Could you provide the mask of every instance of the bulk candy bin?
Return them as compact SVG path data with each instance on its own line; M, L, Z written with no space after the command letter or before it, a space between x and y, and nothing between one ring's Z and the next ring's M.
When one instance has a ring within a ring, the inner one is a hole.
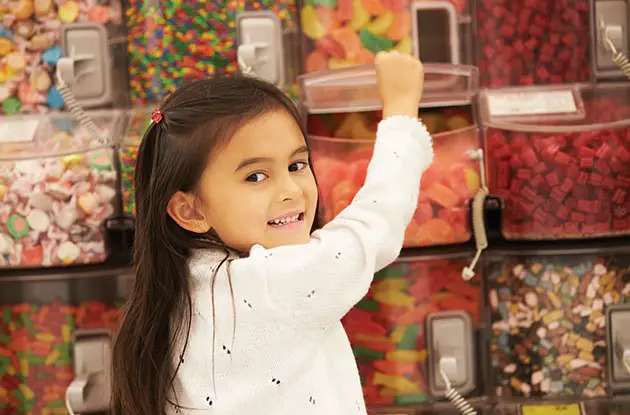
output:
M124 54L120 55L120 43L114 39L122 34L122 11L121 2L117 0L105 0L97 2L83 0L51 1L18 0L4 3L0 8L3 24L0 30L0 55L2 59L0 66L0 100L2 104L2 114L11 115L23 112L41 112L51 109L60 109L63 105L63 99L54 85L54 75L57 62L62 54L59 31L62 25L88 21L105 25L108 30L111 41L111 51L116 65L113 67L119 77L126 72Z
M113 158L113 147L97 144L91 140L86 130L65 114L53 114L46 116L28 116L0 118L0 268L45 267L103 262L107 257L104 221L115 213L117 202L117 175ZM120 113L116 111L102 111L89 114L99 128L105 131L113 140L117 139L120 117Z
M468 282L461 279L461 270L470 260L469 252L458 252L445 255L430 257L401 257L398 261L376 274L369 292L342 320L351 343L359 368L366 405L411 405L430 401L428 382L426 375L428 353L425 345L424 322L428 313L443 310L460 310L468 312L476 323L480 322L481 304L481 289L478 277Z
M422 57L423 62L460 64L471 63L472 47L469 3L465 0L416 0L345 0L315 1L303 0L299 2L305 73L373 63L375 54L380 51L394 50Z
M486 90L480 94L480 109L484 133L489 189L503 200L502 231L504 237L510 239L551 239L596 237L629 233L630 185L630 88L628 84L588 85L576 85L569 86Z
M589 81L591 76L589 57L590 34L589 5L588 0L477 0L475 4L476 8L476 62L480 71L480 83L484 86L495 87L583 82Z
M119 153L121 169L121 180L123 204L123 210L125 214L135 216L136 212L135 197L135 171L138 149L143 136L147 129L151 121L151 109L140 109L129 110L127 123L122 136L122 142L119 149Z
M524 398L551 399L581 399L607 396L607 359L612 345L606 342L606 309L612 305L628 302L630 294L630 252L627 247L617 248L527 251L523 250L487 252L487 261L484 275L487 279L488 299L491 315L491 342L492 378L496 395L500 401L510 402Z
M405 247L461 243L470 240L469 201L480 186L479 162L471 160L467 152L480 146L477 129L473 120L471 103L476 81L474 68L469 67L433 64L425 64L425 90L421 106L432 107L420 110L420 116L433 136L436 159L423 176L418 206L405 238ZM380 107L373 67L365 66L310 74L300 77L304 101L308 114L308 130L314 168L320 191L320 221L326 224L348 205L363 183L372 151L377 125L381 118Z
M130 0L127 5L125 13L128 38L130 91L132 104L139 106L159 102L179 86L194 79L202 79L210 76L230 74L237 72L236 20L239 13L246 11L273 11L280 19L282 24L284 49L283 54L287 84L291 83L298 71L296 9L293 0L230 1L222 0L204 0L197 2ZM291 94L295 93L291 84L285 87Z
M583 401L568 401L555 404L548 403L534 402L525 403L521 406L516 404L508 405L502 404L497 406L493 411L493 415L525 415L529 414L533 415L538 414L595 415L624 415L630 413L630 400L622 397L621 399L595 399Z
M133 275L130 269L102 269L76 272L70 274L39 274L14 276L6 275L0 277L0 413L66 414L64 400L66 389L75 376L72 360L73 350L73 335L79 330L93 330L98 329L115 330L118 326L122 312L120 308L130 289Z

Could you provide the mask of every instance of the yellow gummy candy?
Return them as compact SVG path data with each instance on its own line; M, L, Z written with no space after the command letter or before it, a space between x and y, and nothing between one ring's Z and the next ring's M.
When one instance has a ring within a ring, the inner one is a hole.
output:
M386 291L382 292L376 292L372 295L376 301L382 303L392 306L401 306L409 308L413 308L415 301L414 297L399 291Z
M370 15L368 11L363 7L360 0L353 0L353 14L351 19L348 25L353 31L357 32L363 28L368 23L370 19Z
M321 39L326 36L326 29L319 20L316 10L313 6L309 5L305 5L301 11L301 15L302 29L305 35L312 39L317 40Z
M329 61L329 69L337 69L344 68L356 65L352 62L348 60L334 58L330 58Z
M32 400L34 397L34 393L28 386L24 384L20 384L19 387L19 388L26 400Z
M400 278L390 278L388 279L384 279L373 285L372 288L374 292L383 291L396 290L400 291L404 289L408 286L409 282L407 280Z
M480 178L478 174L474 170L470 169L465 169L465 177L466 183L468 187L471 192L475 192L479 189L480 185Z
M372 21L371 23L367 24L366 29L375 35L379 36L384 35L394 22L395 14L392 10L388 10L380 16Z
M407 36L400 40L400 42L393 48L397 51L401 53L407 54L411 54L412 52L412 42L411 37Z
M390 360L394 361L411 363L418 362L425 362L427 355L427 350L395 350L397 351L387 352L386 355L386 360Z
M390 339L395 343L400 343L402 340L407 330L407 326L405 325L399 325L394 329L390 335Z
M403 376L391 375L387 375L377 372L374 374L373 383L374 385L378 385L385 386L391 389L394 389L402 393L404 392L409 393L415 392L416 393L420 393L420 387L419 382L412 382Z

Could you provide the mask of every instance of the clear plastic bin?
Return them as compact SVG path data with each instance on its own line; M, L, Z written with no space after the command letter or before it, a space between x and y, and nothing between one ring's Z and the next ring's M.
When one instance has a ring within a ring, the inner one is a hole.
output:
M461 64L471 63L472 53L472 32L469 5L468 0L442 0L436 1L414 0L348 0L312 1L302 0L299 3L302 34L302 47L304 51L303 69L307 73L374 63L374 55L379 51L393 50L418 56L425 62Z
M62 55L59 32L61 25L87 21L104 24L108 30L111 41L111 51L113 62L114 80L119 80L126 72L126 55L121 43L116 41L116 37L122 35L122 6L120 0L105 0L97 2L68 0L64 2L20 0L3 3L1 10L3 21L2 34L0 38L0 55L4 57L0 69L0 88L1 114L12 115L19 113L38 113L63 107L63 99L54 85L54 77L57 61ZM126 84L125 88L116 88L114 98L119 105L126 102ZM121 85L115 81L113 85Z
M0 268L45 267L103 262L107 257L104 221L116 213L118 192L117 187L117 173L114 163L113 147L96 144L91 140L86 130L65 114L53 114L46 116L5 117L0 119ZM102 111L89 114L96 124L115 141L119 132L120 113L116 111Z
M610 346L606 341L606 307L630 300L630 251L626 248L535 251L520 250L487 252L484 275L487 280L487 291L491 320L491 339L492 383L499 400L508 402L525 398L554 399L607 397L607 353Z
M125 131L122 135L122 142L120 146L121 184L121 188L123 201L123 210L125 214L135 216L136 212L135 195L135 172L138 149L143 136L147 129L151 121L151 109L133 109L128 114L128 119Z
M543 414L582 415L625 415L630 413L630 400L627 396L626 397L613 398L591 399L583 401L561 401L555 404L548 403L525 402L522 404L499 404L493 411L493 415L530 415Z
M477 58L476 62L480 70L480 83L484 86L495 87L585 82L590 80L590 23L589 2L585 0L563 0L559 1L535 0L476 0L476 43Z
M237 60L236 17L240 12L265 10L272 11L280 17L283 27L285 73L287 81L286 90L291 95L296 95L295 85L291 84L298 72L299 58L297 47L298 28L296 22L296 9L294 0L265 0L253 2L221 1L193 2L129 0L125 12L129 58L129 81L132 105L140 106L160 102L178 87L192 80L235 73L238 69Z
M469 67L428 64L425 67L427 88L423 96L423 105L434 108L421 108L420 117L433 135L435 160L423 176L418 206L405 238L405 247L454 244L468 241L471 236L469 202L480 186L479 163L470 159L466 151L480 148L478 129L474 124L471 101L475 85L475 71ZM373 67L365 66L302 76L305 105L309 112L307 129L309 133L314 170L317 177L320 194L320 222L327 223L346 207L363 184L372 151L378 123L382 117Z
M550 86L526 89L522 88L483 91L480 95L480 109L484 134L489 190L503 200L502 233L507 239L552 239L597 237L630 233L630 120L630 87L626 84L613 84L593 86L580 84L560 87Z
M117 329L122 313L121 307L130 290L133 274L130 269L105 269L97 271L83 271L70 274L5 276L0 279L0 413L66 414L64 401L66 389L75 376L72 360L73 334L78 330L104 329L113 331Z
M369 292L342 320L356 357L362 382L365 400L368 405L412 405L431 401L426 375L427 351L425 344L424 327L425 318L428 313L443 310L462 310L470 313L474 322L480 322L481 304L481 289L478 276L468 283L461 278L461 270L471 260L468 251L439 257L405 257L376 274Z

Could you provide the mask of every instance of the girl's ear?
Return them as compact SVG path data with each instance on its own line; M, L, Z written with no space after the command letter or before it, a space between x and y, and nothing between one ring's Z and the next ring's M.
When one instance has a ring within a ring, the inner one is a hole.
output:
M170 198L167 208L167 213L179 226L191 232L202 234L207 233L211 227L207 220L203 210L199 209L197 205L195 196L191 194L180 191L178 191Z

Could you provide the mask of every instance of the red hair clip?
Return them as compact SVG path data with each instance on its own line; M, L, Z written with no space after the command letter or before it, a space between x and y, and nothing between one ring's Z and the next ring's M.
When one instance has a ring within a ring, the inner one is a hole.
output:
M159 109L154 109L152 112L151 119L153 122L157 124L160 123L163 118L163 114L162 113Z

